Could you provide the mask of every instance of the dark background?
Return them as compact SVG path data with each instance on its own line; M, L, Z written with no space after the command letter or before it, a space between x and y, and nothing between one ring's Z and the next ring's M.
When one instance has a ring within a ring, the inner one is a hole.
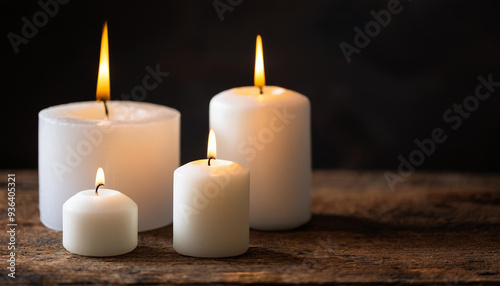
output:
M36 1L1 0L0 4L1 40L1 113L0 168L37 168L37 114L41 109L58 104L94 100L103 21L107 20L109 25L112 99L118 99L137 85L141 85L148 65L154 68L157 64L170 74L157 88L149 92L145 101L174 107L182 113L182 163L205 157L208 128L208 103L214 95L226 89L253 84L255 38L258 33L263 37L267 85L277 85L298 91L309 97L312 104L313 164L315 168L393 169L399 165L398 155L406 157L416 147L412 141L429 137L434 128L443 128L449 137L418 169L425 170L454 170L480 172L500 172L500 88L454 131L442 118L444 111L474 92L478 76L491 74L500 82L500 1L401 1L403 9L359 54L352 54L352 62L348 64L339 47L342 40L352 45L356 26L362 29L373 19L369 11L386 9L388 1L256 1L244 0L231 11L225 12L221 21L211 1L72 1L59 7L59 12L26 44L20 44L18 55L14 52L7 37L9 31L21 35L22 16L32 21L35 12L42 10Z

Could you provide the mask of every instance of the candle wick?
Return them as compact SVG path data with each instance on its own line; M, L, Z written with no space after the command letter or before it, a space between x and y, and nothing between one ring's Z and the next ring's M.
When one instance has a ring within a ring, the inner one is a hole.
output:
M99 187L105 185L101 183L96 186L95 194L98 195L98 191Z
M214 160L217 158L213 157L209 157L208 160L208 166L211 166L211 163L210 163L212 159Z
M105 115L107 120L109 116L108 106L107 108L107 105L106 100L100 100L103 102L105 110Z
M259 88L261 96L263 93L263 87L261 86Z

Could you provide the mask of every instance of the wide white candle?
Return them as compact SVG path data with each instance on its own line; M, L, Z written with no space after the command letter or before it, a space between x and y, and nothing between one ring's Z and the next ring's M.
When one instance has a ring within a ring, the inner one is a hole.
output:
M70 252L81 255L90 256L112 256L127 253L135 249L137 245L138 235L138 209L137 205L133 200L121 193L115 190L99 188L97 192L95 189L82 191L73 196L64 203L63 208L63 246Z
M44 109L39 114L39 196L40 218L44 225L55 230L62 230L62 206L65 201L79 191L85 188L94 175L92 170L102 166L108 170L108 183L133 199L139 205L139 232L166 226L172 222L172 172L179 166L180 154L180 113L175 109L153 104L125 101L110 101L109 49L107 23L102 30L101 53L96 93L97 102L85 102L66 104Z
M105 117L103 104L98 102L85 102L66 104L48 108L39 112L39 188L40 218L43 224L51 229L62 230L62 206L65 201L88 186L88 182L94 179L96 169L101 166L107 170L108 184L119 190L136 202L139 207L139 230L144 231L168 225L172 222L172 173L179 166L180 154L180 113L174 109L154 104L122 101L108 101L109 117Z
M173 248L180 254L197 257L228 257L235 256L245 253L249 246L249 171L234 162L216 159L211 159L209 167L209 160L200 160L191 162L178 168L174 173L174 211L173 234Z
M310 204L311 174L310 104L308 99L301 94L287 89L275 86L264 86L264 70L258 70L259 66L264 67L257 60L255 86L235 88L221 92L211 99L210 106L210 126L218 136L219 141L218 148L219 156L240 164L251 171L250 212L250 227L265 230L283 230L295 228L307 222L311 216ZM258 52L256 58L263 61L262 56Z

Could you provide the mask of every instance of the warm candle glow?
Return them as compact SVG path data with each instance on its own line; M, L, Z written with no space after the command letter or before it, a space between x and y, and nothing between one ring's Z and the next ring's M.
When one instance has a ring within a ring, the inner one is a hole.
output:
M264 63L263 56L262 39L260 35L257 36L256 45L256 52L255 63L254 84L255 86L261 88L265 86L265 80Z
M95 185L96 187L100 185L104 185L105 183L105 179L104 172L102 168L99 168L96 175Z
M216 138L213 129L211 129L209 135L208 143L207 158L211 158L215 159L216 157Z
M108 35L107 22L106 22L103 29L101 44L100 60L99 67L98 79L97 84L96 99L99 101L105 101L110 100L110 88L109 65L109 56L108 39Z

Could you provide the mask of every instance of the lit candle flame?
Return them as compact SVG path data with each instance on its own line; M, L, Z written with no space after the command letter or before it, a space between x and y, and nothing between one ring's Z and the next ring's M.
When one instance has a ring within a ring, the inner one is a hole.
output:
M207 154L207 158L211 158L214 159L216 158L216 138L213 129L211 129L209 134L208 143Z
M109 65L109 55L108 38L108 34L107 21L104 25L102 36L101 45L100 59L98 76L97 85L96 97L97 101L105 101L110 100L110 88Z
M257 36L256 45L256 51L255 64L254 81L254 85L262 89L265 85L265 80L264 63L263 56L262 39L260 35Z
M100 185L104 185L105 183L105 179L104 172L102 168L99 168L96 175L95 186L98 187Z

